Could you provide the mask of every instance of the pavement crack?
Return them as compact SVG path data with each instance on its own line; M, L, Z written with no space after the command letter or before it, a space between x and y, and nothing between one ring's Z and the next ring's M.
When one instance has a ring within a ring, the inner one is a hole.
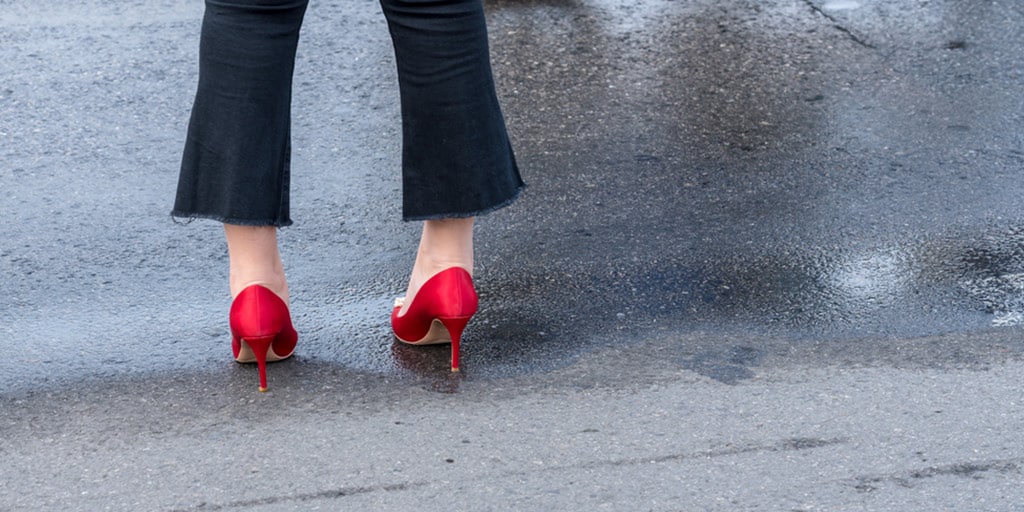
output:
M831 438L827 439L798 437L784 439L771 444L731 444L706 450L649 457L639 457L598 460L577 464L560 464L548 466L529 471L515 470L480 476L471 480L499 479L504 481L513 476L522 476L539 471L559 473L569 468L580 469L595 469L605 467L633 466L692 460L703 460L720 457L756 453L787 452L821 448L846 443L849 439L841 438ZM433 482L422 481L370 486L360 486L344 487L316 492L279 496L273 496L220 503L200 503L187 508L172 509L172 512L233 510L286 503L298 503L317 500L330 500L380 492L400 492L430 486Z
M919 469L911 469L904 472L876 475L864 475L853 478L853 485L856 490L863 492L871 492L886 484L893 484L906 488L912 488L925 479L942 476L956 476L964 478L981 478L981 474L990 472L1007 473L1020 473L1024 458L1015 458L1011 459L1000 459L977 462L964 462L945 465L931 466Z
M303 502L315 500L327 500L377 492L403 491L429 485L429 482L409 482L396 484L374 486L348 487L326 490L318 492L279 496L273 496L215 504L209 503L200 503L194 506L182 509L173 509L172 512L184 512L197 510L204 511L212 511L242 509L247 509L258 506L270 505L293 502Z
M844 33L854 42L866 48L874 50L878 48L855 33L850 29L843 25L841 21L828 13L815 4L812 0L801 0L815 12L822 16L831 22L836 29Z
M605 461L595 461L589 464L583 464L579 466L591 468L607 466L625 466L678 461L696 459L703 459L762 452L786 452L825 447L845 443L848 439L838 438L825 439L809 438L791 438L769 445L756 444L728 446L693 453L671 454L655 457L624 459Z

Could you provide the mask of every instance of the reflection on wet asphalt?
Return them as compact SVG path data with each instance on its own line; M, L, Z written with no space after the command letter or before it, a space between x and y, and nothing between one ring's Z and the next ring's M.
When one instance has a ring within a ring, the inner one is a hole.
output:
M1019 326L1024 320L1024 183L1023 13L991 3L955 2L749 1L495 0L488 2L494 69L528 191L516 205L479 221L477 276L483 308L467 333L465 364L472 377L503 377L558 368L597 348L678 334L761 336L832 342L913 337ZM226 348L226 262L218 229L206 222L177 227L166 217L195 76L194 52L200 7L182 0L126 17L107 16L100 2L65 6L64 18L82 18L96 30L86 35L57 15L28 22L8 10L0 49L2 162L0 216L12 220L0 256L4 282L0 310L9 320L0 331L28 347L18 358L0 361L0 373L27 383L222 364ZM296 78L293 179L296 226L281 232L296 323L302 332L298 360L393 376L442 372L448 348L393 345L386 321L392 297L403 290L417 228L398 222L400 133L391 51L380 13L360 3L320 2L304 30ZM681 357L678 364L729 383L762 357L755 349L727 346ZM439 391L457 389L458 380L437 379ZM133 29L133 22L146 23L155 40Z

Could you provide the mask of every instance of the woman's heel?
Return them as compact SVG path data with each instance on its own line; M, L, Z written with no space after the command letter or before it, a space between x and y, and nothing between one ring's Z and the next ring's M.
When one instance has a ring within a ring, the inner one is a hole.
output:
M468 322L477 311L478 299L471 277L467 270L460 267L451 267L433 276L421 287L403 314L399 314L405 302L404 298L397 299L393 308L391 318L392 327L397 340L408 344L419 345L452 343L451 360L451 368L453 372L459 371L461 336Z
M241 291L232 304L230 315L230 324L232 336L232 349L236 361L242 363L257 362L260 384L259 389L262 393L267 390L266 363L280 360L290 357L294 351L297 340L297 334L292 324L287 306L282 299L265 287L258 285L252 285Z

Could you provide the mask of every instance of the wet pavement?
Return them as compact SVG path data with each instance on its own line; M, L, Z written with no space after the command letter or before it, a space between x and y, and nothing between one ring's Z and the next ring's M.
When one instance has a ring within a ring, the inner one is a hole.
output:
M210 222L176 225L168 216L195 77L200 3L181 0L53 5L11 0L0 8L0 215L6 221L0 252L0 331L8 354L0 364L0 509L371 509L855 510L1009 510L1023 502L1020 379L1024 355L1024 9L1015 2L933 0L865 1L503 0L487 2L498 90L528 188L519 202L478 222L478 280L483 308L466 333L462 376L446 374L447 348L394 345L386 316L411 264L418 226L399 221L399 117L391 48L379 6L370 0L314 2L306 18L295 77L292 204L296 225L280 232L300 341L295 359L269 367L271 393L256 394L256 369L231 362L227 336L227 261L219 228Z

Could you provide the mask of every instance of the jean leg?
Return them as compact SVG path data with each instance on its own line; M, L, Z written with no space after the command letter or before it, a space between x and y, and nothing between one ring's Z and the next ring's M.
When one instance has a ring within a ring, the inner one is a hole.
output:
M380 0L387 19L395 51L401 99L403 130L403 215L406 220L472 216L482 214L510 203L523 187L496 94L492 73L483 7L480 0Z
M188 130L173 216L210 218L231 224L284 226L290 224L289 207L290 123L292 78L299 33L308 0L207 0L200 42L199 82Z

